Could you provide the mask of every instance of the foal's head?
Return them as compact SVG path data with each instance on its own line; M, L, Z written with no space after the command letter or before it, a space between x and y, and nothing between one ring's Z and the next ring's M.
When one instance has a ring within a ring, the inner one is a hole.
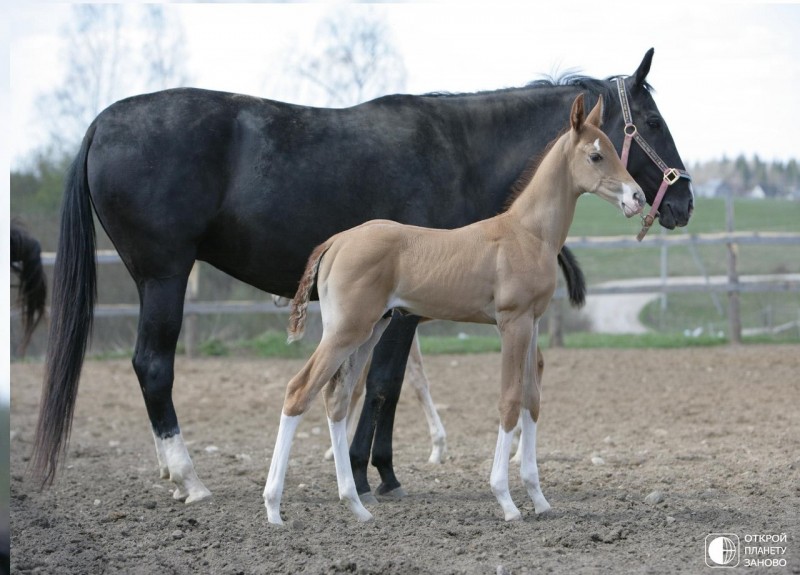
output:
M645 196L641 189L624 167L612 143L600 128L602 121L602 96L588 116L584 118L584 97L582 93L573 102L570 118L570 158L573 181L580 193L593 193L615 205L628 217L640 212L645 204Z

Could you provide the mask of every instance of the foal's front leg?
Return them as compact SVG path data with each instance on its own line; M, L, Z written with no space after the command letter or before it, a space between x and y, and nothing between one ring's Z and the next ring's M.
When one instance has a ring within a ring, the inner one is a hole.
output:
M538 319L534 325L533 335L525 367L525 374L523 382L523 403L520 416L521 431L520 448L522 452L520 474L528 493L534 504L536 515L549 511L550 506L543 494L540 487L536 451L536 435L540 404L542 371L540 367L537 344L538 332Z
M510 496L508 481L509 458L513 439L513 432L519 416L522 399L522 385L527 358L533 332L533 318L525 316L508 319L504 319L498 322L502 343L501 389L499 408L501 418L490 481L492 491L502 507L506 521L520 519L521 515Z

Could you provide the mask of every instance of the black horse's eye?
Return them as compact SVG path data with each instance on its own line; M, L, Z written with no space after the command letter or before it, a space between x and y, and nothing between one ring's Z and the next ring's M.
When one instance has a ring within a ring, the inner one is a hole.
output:
M647 126L652 129L659 129L661 126L661 122L659 118L648 118L646 122Z
M589 154L589 155L590 160L595 163L601 161L603 158L602 154L598 152L593 152Z

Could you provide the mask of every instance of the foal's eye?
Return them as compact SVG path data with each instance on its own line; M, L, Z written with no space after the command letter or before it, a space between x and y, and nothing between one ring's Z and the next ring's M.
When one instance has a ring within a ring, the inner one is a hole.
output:
M601 161L603 158L602 154L601 154L597 152L593 152L589 154L589 156L590 160L595 163Z

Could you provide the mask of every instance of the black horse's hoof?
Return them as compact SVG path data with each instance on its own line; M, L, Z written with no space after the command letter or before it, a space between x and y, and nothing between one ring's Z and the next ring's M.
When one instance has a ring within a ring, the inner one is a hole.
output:
M371 492L367 491L367 492L359 494L359 498L363 505L373 505L378 504L378 499Z

